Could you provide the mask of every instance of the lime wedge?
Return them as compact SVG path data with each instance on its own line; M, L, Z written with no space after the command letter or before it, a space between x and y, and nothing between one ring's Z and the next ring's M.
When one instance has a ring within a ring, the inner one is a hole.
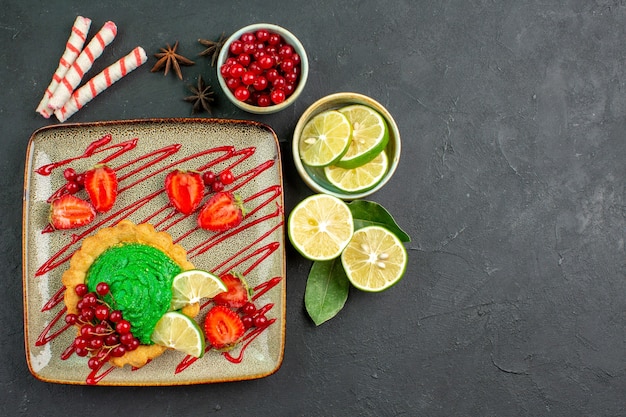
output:
M373 160L355 168L347 169L332 165L324 168L324 172L328 181L337 188L345 192L361 192L370 189L379 183L383 178L388 168L388 158L385 152L380 152Z
M352 126L352 139L346 152L335 164L339 167L347 169L355 168L364 164L372 160L385 149L389 140L389 134L387 125L384 119L378 112L367 106L366 105L350 105L338 110L345 115Z
M338 160L346 151L351 140L352 128L350 123L346 117L341 113L335 110L328 110L313 117L304 127L301 135L299 139L299 147L300 157L303 163L309 166L316 167L321 167L329 165Z
M396 284L402 277L405 271L408 260L406 249L400 240L388 230L379 226L367 226L354 232L352 239L341 255L342 264L350 282L358 289L370 292L380 292Z
M203 298L212 298L216 295L227 290L225 285L220 278L207 271L199 270L188 270L180 273L174 277L172 284L172 295L171 310L177 310L187 305L198 302Z
M179 312L168 312L162 316L156 325L151 337L152 342L156 344L184 352L189 355L199 358L204 354L205 346L205 340L204 335L198 324L191 318Z
M292 211L288 220L288 235L294 247L305 257L312 260L329 260L339 257L341 253L350 240L354 228L352 215L346 203L335 197L324 194L316 194L301 201Z

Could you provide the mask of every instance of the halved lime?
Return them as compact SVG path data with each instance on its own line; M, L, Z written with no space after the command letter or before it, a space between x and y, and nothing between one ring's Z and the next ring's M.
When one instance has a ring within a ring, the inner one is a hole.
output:
M330 260L338 257L351 239L354 227L352 214L346 203L336 197L324 194L316 194L301 201L292 211L288 220L288 235L294 247L305 257L312 260Z
M205 348L205 340L204 335L198 324L191 318L179 312L172 311L164 314L158 322L151 336L151 340L156 344L184 352L189 355L199 358L204 354Z
M389 134L387 124L381 114L369 107L365 105L356 104L347 106L338 110L345 115L352 126L352 139L345 154L334 164L342 168L349 169L358 167L374 159L378 154L384 150L388 143L389 139Z
M220 278L209 272L195 269L182 272L175 276L172 283L172 295L171 310L177 310L187 305L198 302L203 298L211 298L218 294L227 290L225 285Z
M329 165L341 158L347 150L351 140L352 130L351 124L343 114L335 110L327 110L313 117L304 127L301 135L299 139L299 147L300 157L303 163L309 166L316 167L321 167Z
M378 226L367 226L354 232L352 239L341 255L342 264L350 282L357 288L369 292L380 292L397 283L402 277L405 271L408 260L406 249L400 240L391 232L385 228Z
M383 178L388 169L388 158L385 152L380 152L373 160L355 168L347 169L332 165L324 168L324 172L328 181L337 188L346 192L360 192L370 189L379 183Z

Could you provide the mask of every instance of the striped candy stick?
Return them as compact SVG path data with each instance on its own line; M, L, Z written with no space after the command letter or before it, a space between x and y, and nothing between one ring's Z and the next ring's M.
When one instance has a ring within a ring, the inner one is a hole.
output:
M86 104L109 87L114 83L147 61L147 56L143 48L137 47L130 53L103 70L103 71L91 79L84 85L74 92L70 98L62 108L56 110L54 113L60 122L64 122Z
M67 42L65 50L61 57L57 68L48 87L47 87L41 100L36 110L39 113L45 118L49 118L52 112L48 109L47 105L50 98L53 94L59 83L63 79L69 68L72 65L84 46L91 23L91 19L80 16L78 16L75 21L72 27L71 33Z
M53 110L61 108L70 97L75 89L81 81L85 73L89 71L97 58L101 56L105 47L113 41L117 33L117 26L112 22L108 20L104 25L79 55L71 66L48 102L48 107Z

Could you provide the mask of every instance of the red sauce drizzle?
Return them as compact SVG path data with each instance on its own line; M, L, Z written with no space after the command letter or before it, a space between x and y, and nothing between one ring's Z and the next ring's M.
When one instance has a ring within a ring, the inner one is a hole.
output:
M250 147L237 150L232 146L222 146L209 149L175 160L157 169L156 164L176 154L183 144L172 144L137 157L114 168L118 175L119 188L117 193L122 193L146 181L154 175L171 170L184 162L197 159L204 161L195 169L203 171L223 162L232 160L225 168L232 169L255 154L256 148ZM116 225L121 219L126 218L157 198L162 198L165 189L160 189L127 206L105 215L100 214L97 221L81 233L65 232L56 232L48 225L41 233L64 233L69 242L63 246L37 269L34 276L42 276L66 264L79 247L83 239L101 227ZM248 215L252 215L274 201L277 207L274 212L252 221L244 222L240 227L221 234L209 235L206 240L187 251L190 259L201 255L217 245L236 236L242 231L281 216L283 209L276 200L282 193L281 185L273 185L246 198L244 203L252 208ZM247 263L243 273L248 274L280 247L280 242L270 242L261 246L262 242L284 224L280 221L252 243L242 248L214 269L226 272ZM34 171L39 175L48 176L56 169L81 159L89 158L99 153L109 153L97 163L108 163L138 146L138 138L107 146L112 141L112 135L107 134L88 145L83 153L77 156L42 166ZM150 222L159 230L167 231L185 218L164 199L164 203L137 223ZM35 345L40 346L47 344L72 326L61 320L68 309L63 305L40 334ZM229 189L234 192L274 165L276 160L268 160L236 176L234 182ZM244 352L253 340L275 322L277 318L270 318L266 327L251 329L244 337L244 341L236 357L227 352L222 355L231 363L240 363L243 359ZM274 277L254 287L254 301L277 285L283 277ZM104 370L100 368L91 371L85 380L88 385L96 385L116 368L112 366ZM61 287L42 307L42 312L49 312L63 302L65 287ZM175 369L175 373L180 373L195 362L196 358L187 356ZM65 183L48 198L49 203L67 192ZM176 243L180 243L197 231L197 227L176 238ZM68 359L75 351L71 344L61 354L61 359ZM265 313L274 307L271 303L259 308Z

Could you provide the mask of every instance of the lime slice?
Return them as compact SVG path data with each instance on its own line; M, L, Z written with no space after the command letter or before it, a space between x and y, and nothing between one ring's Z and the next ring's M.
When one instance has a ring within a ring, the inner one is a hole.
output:
M388 143L389 139L389 134L386 122L378 112L367 106L363 105L350 105L338 110L345 115L352 126L352 139L346 152L339 161L334 163L339 167L349 169L358 167L374 159L378 154L384 150Z
M151 337L152 342L156 344L184 352L189 355L199 358L204 354L205 346L205 342L204 335L198 324L191 318L179 312L172 311L163 315L156 325Z
M293 210L288 219L288 235L294 247L305 257L312 260L330 260L338 257L350 240L354 228L352 215L346 203L335 197L324 194L316 194L301 201Z
M216 295L227 290L225 285L220 278L206 271L200 270L189 270L180 273L174 277L172 284L172 295L171 310L177 310L187 305L198 302L203 298L212 298Z
M337 188L346 192L361 192L370 189L376 185L381 181L388 169L388 158L385 152L381 152L371 161L361 166L350 169L346 169L332 165L324 168L324 172L328 181Z
M302 161L306 165L314 167L321 167L329 165L338 160L346 151L351 140L352 127L346 116L335 110L328 110L313 117L304 127L301 135L299 139L299 150Z
M369 292L377 292L385 290L398 282L402 277L405 271L408 259L405 247L395 234L380 226L368 226L355 231L351 240L341 255L342 264L350 282L357 288Z

